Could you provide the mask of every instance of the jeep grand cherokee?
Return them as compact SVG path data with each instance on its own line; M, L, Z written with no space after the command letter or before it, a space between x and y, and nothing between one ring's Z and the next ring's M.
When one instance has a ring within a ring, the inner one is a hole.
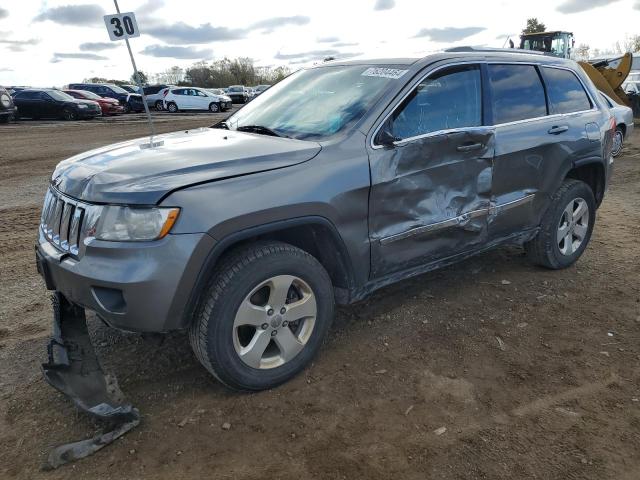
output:
M334 317L334 305L355 302L382 286L447 265L503 244L522 244L535 264L556 270L575 263L587 247L612 168L611 145L615 123L592 83L575 62L541 55L468 49L413 59L335 62L297 71L216 126L161 135L151 147L146 139L123 142L69 158L56 166L46 195L37 245L38 266L49 286L69 308L90 309L111 326L128 331L155 332L188 329L192 347L205 368L225 384L236 389L257 390L274 387L300 372L317 353ZM65 337L54 344L68 350Z

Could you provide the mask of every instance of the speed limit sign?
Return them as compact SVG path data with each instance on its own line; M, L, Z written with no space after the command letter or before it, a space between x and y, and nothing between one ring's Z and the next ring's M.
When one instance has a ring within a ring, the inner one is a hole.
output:
M111 15L107 15L103 16L111 41L123 40L129 38L139 37L140 35L134 12L129 12L127 13L122 13Z

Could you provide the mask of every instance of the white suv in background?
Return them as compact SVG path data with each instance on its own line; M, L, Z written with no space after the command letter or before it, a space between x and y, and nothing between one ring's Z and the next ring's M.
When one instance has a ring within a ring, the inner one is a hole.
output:
M228 110L232 108L232 103L229 97L214 94L204 89L192 87L175 87L170 89L164 98L164 108L170 112L174 113L180 110L208 110L214 113Z

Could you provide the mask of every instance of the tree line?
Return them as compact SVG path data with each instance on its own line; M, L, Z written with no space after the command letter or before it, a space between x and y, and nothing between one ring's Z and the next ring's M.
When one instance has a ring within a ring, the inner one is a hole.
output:
M155 74L148 74L142 71L138 72L142 84L169 84L183 86L195 86L207 88L216 87L226 87L230 85L239 85L252 86L262 84L273 85L290 74L291 70L286 66L273 67L269 66L255 66L253 59L246 57L240 57L233 59L226 58L208 63L204 61L197 62L187 68L176 66ZM108 79L101 77L84 78L84 82L99 83L113 83L117 85L136 84L134 74L130 79L124 80Z

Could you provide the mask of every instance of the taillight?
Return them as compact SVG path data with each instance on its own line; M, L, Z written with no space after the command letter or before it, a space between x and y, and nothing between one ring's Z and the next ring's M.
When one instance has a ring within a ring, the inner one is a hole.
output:
M166 97L169 92L169 90L165 90L163 93L163 97Z

